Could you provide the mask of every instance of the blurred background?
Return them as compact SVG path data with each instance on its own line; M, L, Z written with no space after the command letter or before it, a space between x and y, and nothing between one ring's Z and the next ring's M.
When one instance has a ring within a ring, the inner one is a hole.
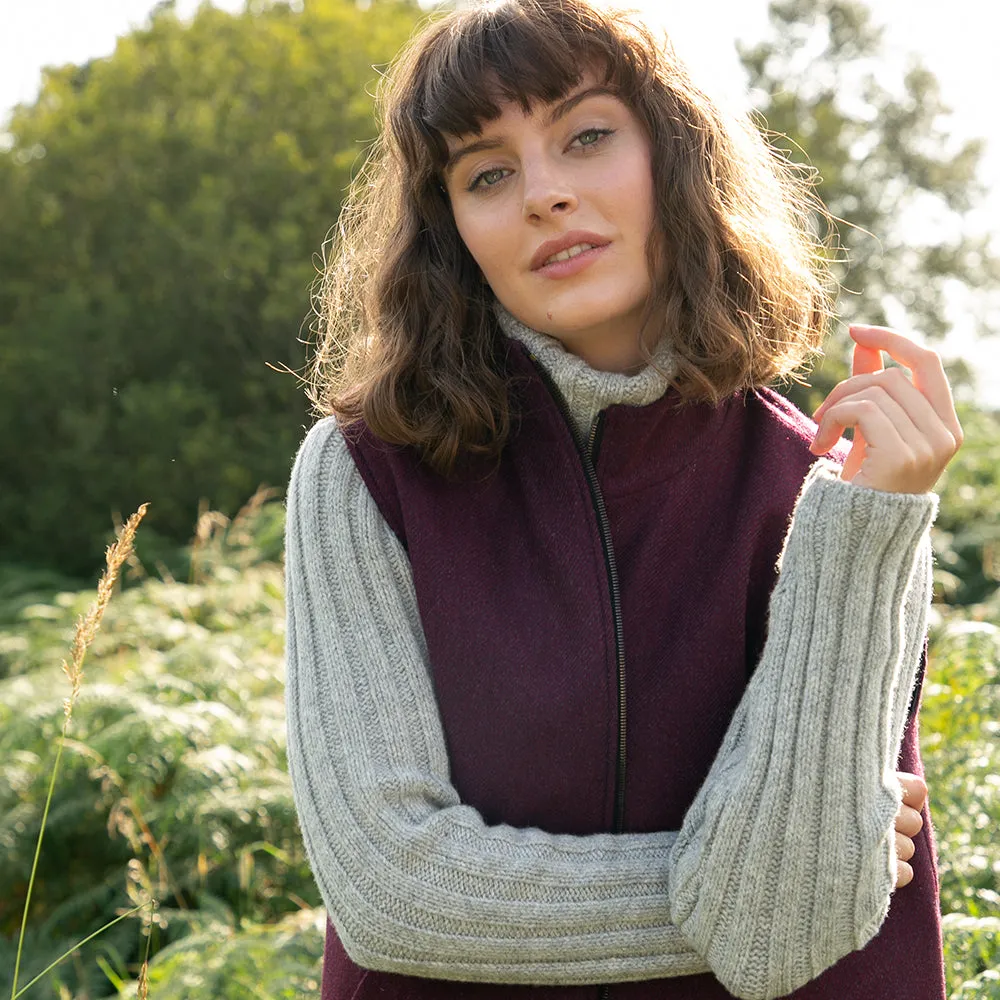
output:
M30 990L37 997L135 996L138 962L151 945L153 997L303 997L316 992L324 922L296 826L285 764L282 695L282 493L298 443L312 420L301 386L317 268L344 194L375 132L371 95L386 64L432 7L409 0L164 0L0 0L0 993L8 983L65 693L59 665L118 524L144 500L152 506L95 647L62 769L31 905L20 984L136 900L157 899L155 921L123 920L79 950ZM950 996L1000 999L1000 759L998 748L1000 389L1000 69L988 6L976 0L718 0L707 4L633 3L670 36L705 90L754 119L790 157L813 164L845 249L838 323L807 386L782 387L808 411L848 372L847 323L892 324L945 354L968 440L939 485L934 616L921 724L941 865Z

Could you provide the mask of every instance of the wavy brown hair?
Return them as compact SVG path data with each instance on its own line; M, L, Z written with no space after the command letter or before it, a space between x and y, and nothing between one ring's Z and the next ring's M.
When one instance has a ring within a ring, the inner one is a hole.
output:
M672 381L682 400L716 403L735 392L790 377L818 349L831 309L830 236L823 240L812 230L813 219L831 220L813 193L811 178L770 147L751 121L730 116L696 87L666 39L659 41L633 16L600 12L583 0L495 0L429 21L398 55L380 85L376 101L382 130L346 200L317 296L318 335L309 375L310 398L319 414L335 414L344 426L361 419L383 441L414 446L435 471L450 473L462 451L498 457L511 428L512 406L492 292L457 232L442 177L448 153L444 136L476 133L501 114L500 102L518 102L527 114L536 102L554 102L569 93L592 67L640 119L651 142L657 222L646 247L653 287L642 325L659 324L678 361ZM651 361L640 329L642 356Z

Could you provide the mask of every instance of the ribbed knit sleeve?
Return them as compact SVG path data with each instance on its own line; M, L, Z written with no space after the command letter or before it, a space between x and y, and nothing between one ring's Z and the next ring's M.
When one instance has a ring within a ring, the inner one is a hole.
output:
M722 983L739 997L760 1000L786 994L811 980L851 950L860 949L875 935L886 915L895 875L894 819L902 799L895 769L922 647L931 590L931 553L928 529L938 506L935 495L891 494L845 484L831 462L815 464L802 489L782 556L780 577L771 598L766 646L709 774L685 818L671 861L672 915Z
M566 985L628 981L711 971L739 998L781 997L869 939L885 917L893 873L893 820L900 798L892 775L923 635L929 568L926 534L935 498L898 496L852 487L821 462L803 488L783 557L764 653L707 780L678 833L569 836L485 823L450 784L447 758L407 556L367 491L333 419L313 427L298 454L289 487L286 548L288 760L304 843L324 903L350 957L364 967L425 977L501 983Z
M670 920L667 873L675 833L573 837L486 823L474 809L462 804L450 780L445 741L428 669L427 654L407 557L364 486L334 421L326 420L311 430L297 457L288 492L286 552L288 762L305 846L323 901L350 957L363 967L434 978L525 984L575 984L621 981L705 972L709 969Z

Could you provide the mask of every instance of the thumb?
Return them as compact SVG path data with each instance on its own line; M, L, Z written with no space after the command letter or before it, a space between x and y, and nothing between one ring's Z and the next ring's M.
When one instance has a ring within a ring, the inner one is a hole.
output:
M869 374L881 371L884 367L880 350L855 342L852 363L852 375Z
M874 373L883 370L881 351L855 342L852 363L852 376ZM852 480L863 463L866 450L866 445L862 432L855 426L852 441L852 446L844 465L842 476L844 480Z

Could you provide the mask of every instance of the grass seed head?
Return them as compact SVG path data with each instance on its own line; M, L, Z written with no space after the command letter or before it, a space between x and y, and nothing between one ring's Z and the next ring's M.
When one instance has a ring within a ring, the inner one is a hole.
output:
M69 661L63 660L62 667L72 686L70 697L64 700L64 710L67 722L71 718L73 706L81 688L83 676L83 664L87 651L98 631L104 614L112 595L115 582L122 566L132 553L135 536L138 526L148 509L148 503L143 503L123 526L116 541L106 549L106 568L98 583L96 599L86 614L78 618Z

